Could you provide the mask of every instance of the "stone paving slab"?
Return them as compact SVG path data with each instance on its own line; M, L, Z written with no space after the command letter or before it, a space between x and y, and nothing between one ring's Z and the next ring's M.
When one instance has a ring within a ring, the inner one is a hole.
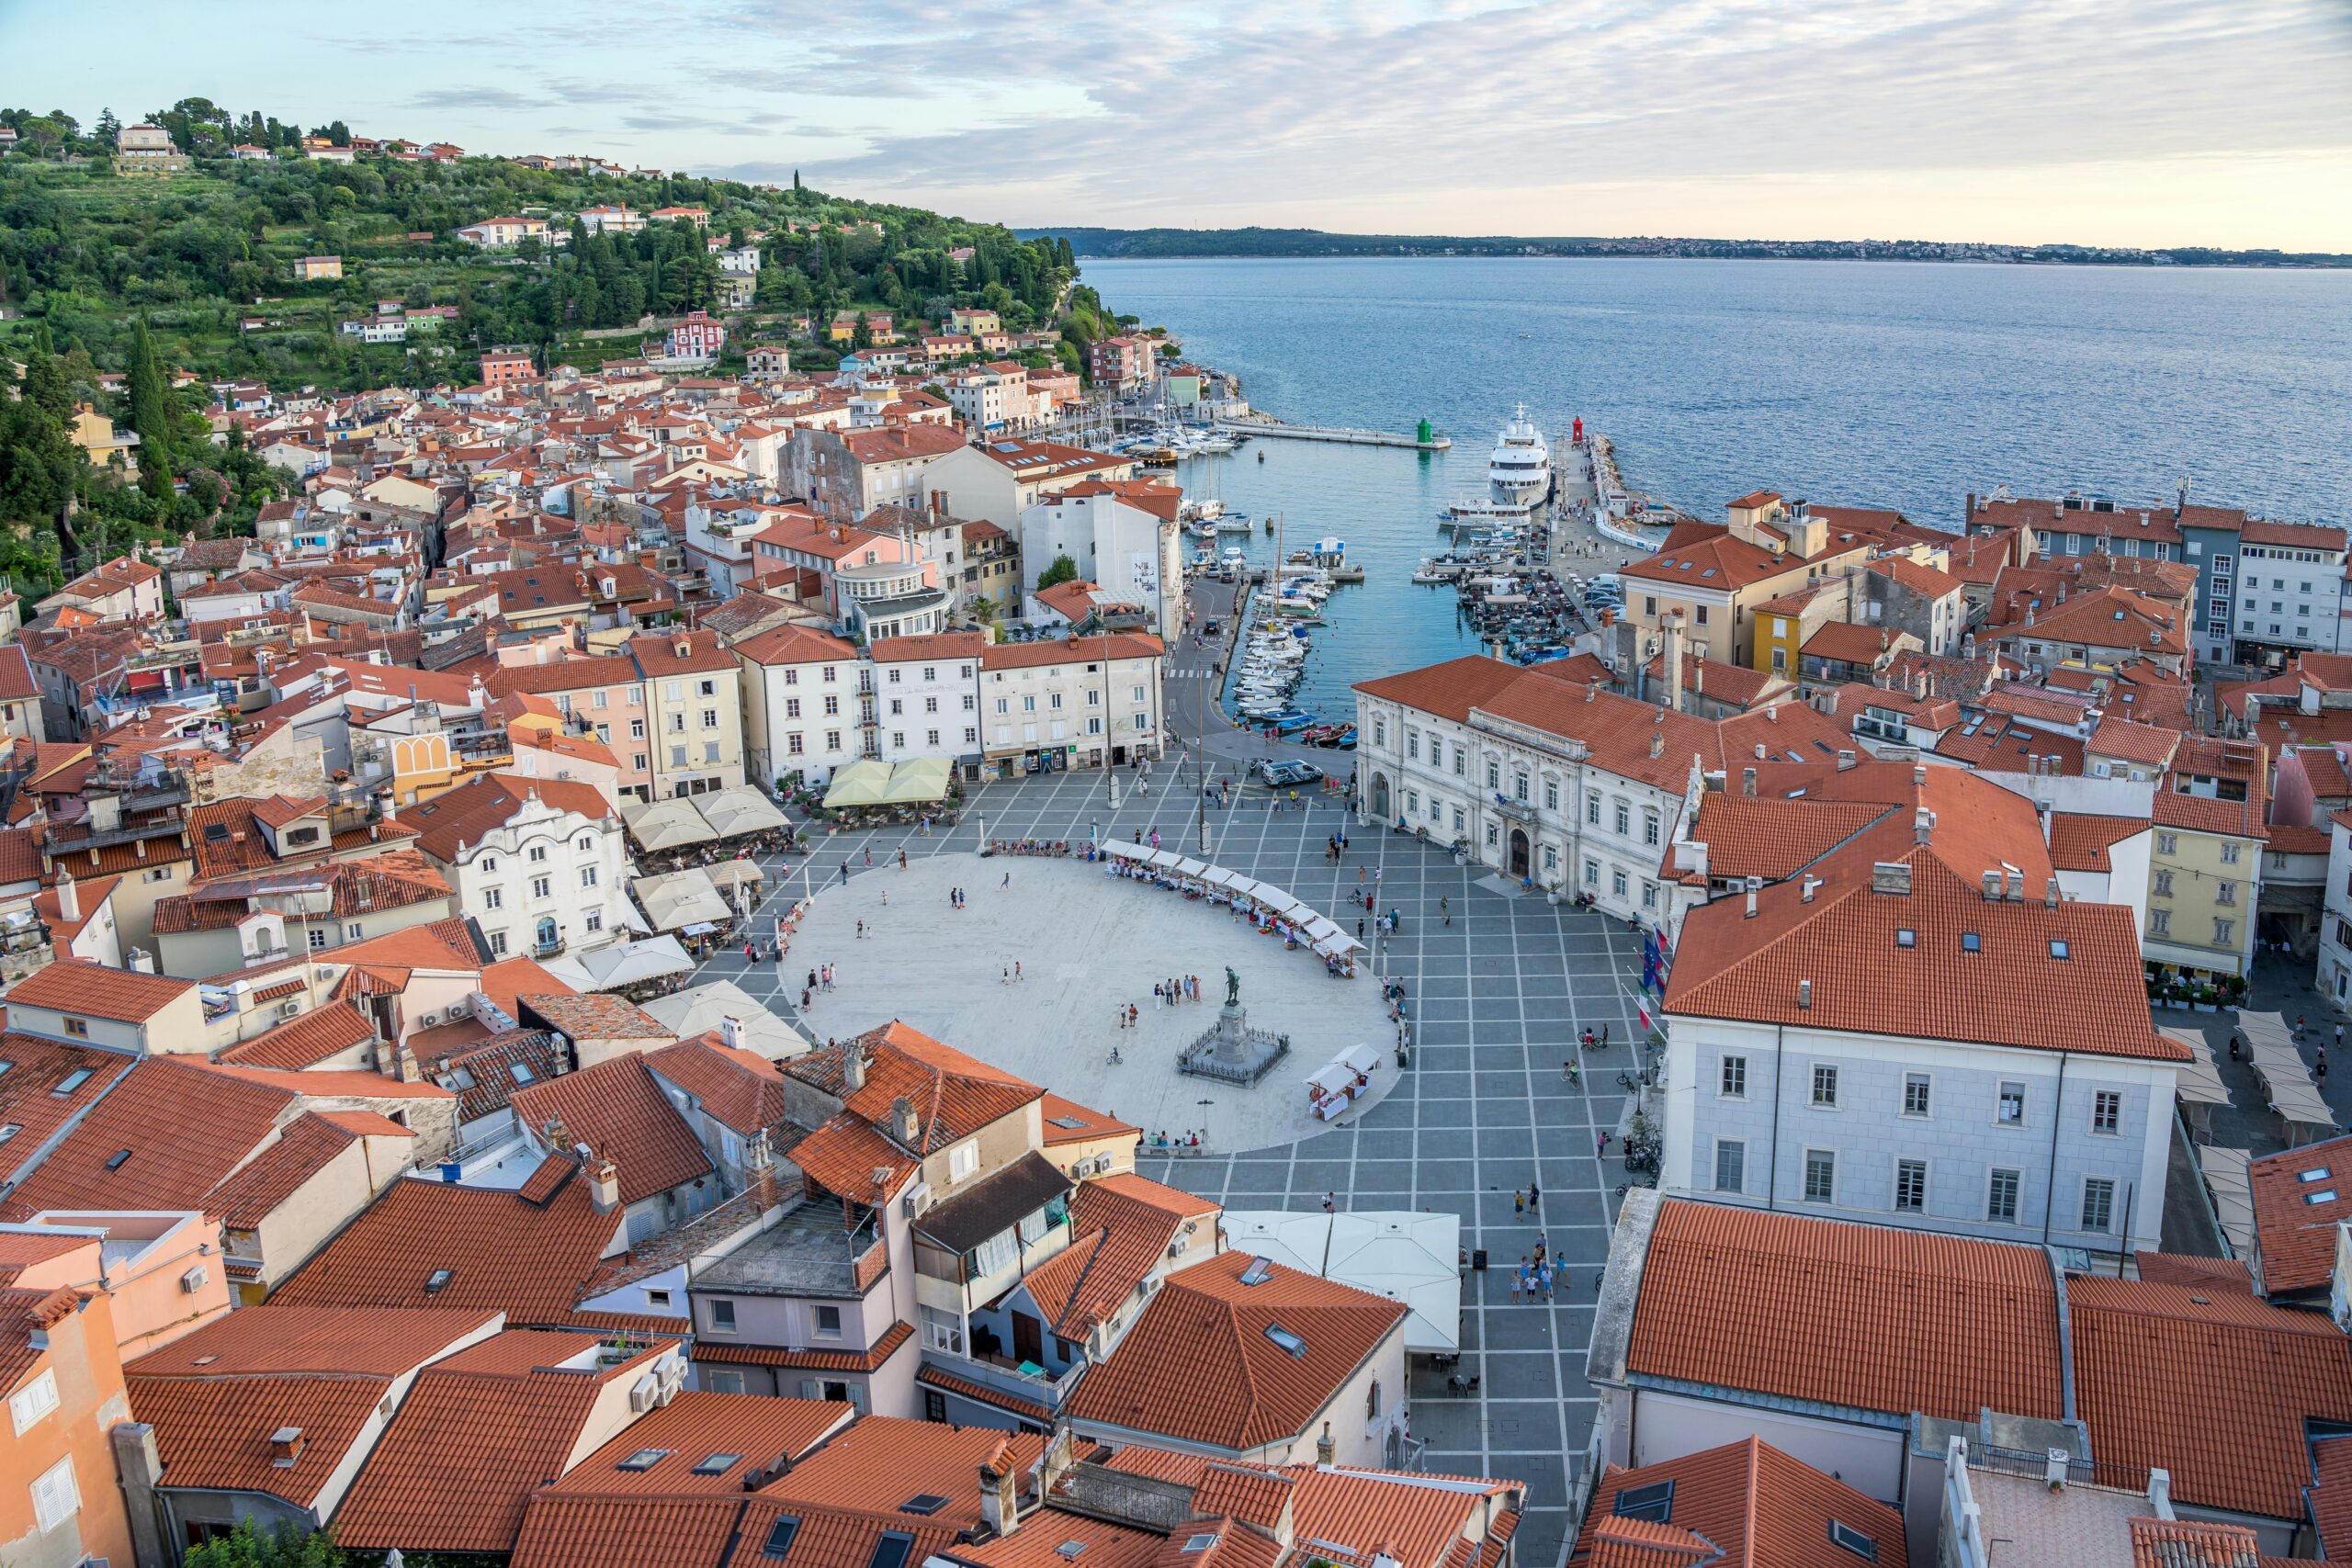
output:
M1352 822L1320 795L1295 810L1270 811L1262 795L1245 793L1235 810L1207 812L1212 860L1283 886L1317 908L1339 908L1360 886L1404 915L1403 931L1376 953L1372 969L1405 979L1416 1019L1416 1065L1357 1122L1293 1142L1207 1158L1144 1158L1144 1173L1237 1208L1317 1209L1328 1191L1341 1209L1441 1209L1463 1217L1464 1248L1486 1248L1494 1267L1464 1280L1462 1371L1480 1375L1476 1391L1449 1391L1443 1373L1423 1364L1411 1372L1411 1425L1428 1470L1521 1480L1532 1488L1518 1560L1537 1568L1566 1561L1568 1489L1590 1433L1597 1403L1583 1373L1597 1282L1623 1174L1615 1156L1595 1159L1595 1132L1617 1125L1624 1099L1614 1076L1632 1065L1639 941L1620 924L1537 897L1471 894L1486 872L1404 836ZM1193 772L1161 764L1148 799L1131 790L1111 809L1101 773L1053 774L981 789L958 829L924 838L910 829L839 836L820 845L814 875L834 878L848 857L852 885L897 877L895 852L976 867L976 813L992 837L1064 839L1159 829L1169 841L1194 842ZM1513 1303L1507 1269L1532 1249L1538 1233L1564 1263L1550 1303ZM1563 1085L1560 1068L1581 1028L1606 1024L1617 1044L1591 1058L1581 1086ZM735 977L764 999L778 994L776 965L745 972L740 950L716 957L698 978ZM853 1026L842 991L820 1002L811 1024L820 1038ZM781 970L793 978L790 1003L815 953L805 938ZM924 980L918 971L897 977L893 1011L906 1013ZM1086 1092L1058 1070L1033 1071L1004 1063L1081 1100ZM1325 840L1346 822L1352 842L1338 867L1325 860ZM1027 1002L981 985L978 1012ZM988 1057L951 1017L935 1033ZM1513 1197L1532 1180L1543 1190L1538 1212L1522 1213ZM1303 954L1280 954L1306 965L1309 994L1329 984ZM1251 987L1263 960L1244 970L1245 1002ZM1042 862L1013 860L1015 881ZM1453 923L1439 919L1439 898L1449 900Z

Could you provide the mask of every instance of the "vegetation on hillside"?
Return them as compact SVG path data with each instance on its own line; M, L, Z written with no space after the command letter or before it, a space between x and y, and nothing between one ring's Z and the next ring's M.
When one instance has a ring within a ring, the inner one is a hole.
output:
M1003 227L892 205L731 181L538 170L502 158L414 163L366 154L346 164L301 155L305 134L347 147L353 136L340 121L311 129L191 97L149 115L194 162L183 174L118 175L112 155L120 122L109 109L87 129L62 110L0 109L20 144L0 162L0 573L36 592L141 539L193 532L251 532L254 514L287 481L203 420L213 380L260 379L280 393L470 382L474 357L491 346L525 346L543 366L633 355L664 318L717 305L722 276L708 238L761 250L753 305L735 317L726 365L757 341L786 339L794 323L856 316L860 344L872 336L867 318L888 310L902 332L963 306L993 309L1011 331L1059 328L1057 353L1027 357L1082 370L1086 345L1120 326L1092 288L1080 285L1067 241L1019 239ZM459 226L505 215L544 216L563 242L485 253L456 238ZM80 404L140 436L138 462L96 468L71 437ZM704 208L709 230L684 220L591 235L575 215L600 206ZM426 307L455 310L454 320L411 314L407 343L364 344L345 324ZM298 282L293 264L307 256L341 257L343 276ZM820 340L795 362L830 364ZM271 150L268 160L233 157L239 146ZM5 389L19 365L21 397Z

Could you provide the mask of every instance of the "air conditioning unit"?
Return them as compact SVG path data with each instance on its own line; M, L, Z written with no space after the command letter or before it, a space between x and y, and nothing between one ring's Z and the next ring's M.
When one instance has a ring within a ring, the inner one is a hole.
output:
M1071 1163L1068 1168L1069 1176L1074 1179L1083 1179L1088 1173L1089 1163L1083 1160Z
M1104 1174L1109 1172L1113 1166L1113 1156L1106 1152L1094 1156L1091 1166L1094 1174Z
M1180 1235L1171 1241L1167 1250L1169 1257L1172 1258L1182 1256L1189 1247L1189 1238Z
M902 1213L905 1217L913 1218L924 1213L931 1204L931 1190L927 1183L920 1183L902 1197Z
M434 1027L441 1021L442 1014L436 1010L426 1010L421 1014L418 1022L420 1027L428 1028Z
M1147 1298L1157 1292L1162 1282L1159 1276L1148 1276L1141 1281L1140 1293Z
M209 1272L203 1265L197 1265L187 1269L179 1276L179 1286L183 1293L195 1294L206 1285L209 1280Z
M290 1019L299 1015L302 1010L302 1003L298 999L289 999L278 1005L277 1015L282 1019Z
M447 1016L452 1021L459 1020L471 1015L472 1010L472 1001L470 996L455 1000L447 1010Z
M628 1395L628 1405L632 1414L644 1414L653 1409L659 1401L660 1381L650 1372L640 1376L631 1386Z

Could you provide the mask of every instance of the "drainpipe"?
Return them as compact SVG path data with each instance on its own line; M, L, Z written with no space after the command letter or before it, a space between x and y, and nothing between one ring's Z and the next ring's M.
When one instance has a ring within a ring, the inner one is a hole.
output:
M2065 1071L2070 1053L2062 1051L2055 1107L2052 1113L2052 1134L2045 1180L2045 1213L2042 1244L2046 1248L2050 1244L2055 1193L2055 1156L2060 1128L2063 1121L2063 1094Z
M1768 1169L1768 1212L1776 1207L1777 1195L1778 1147L1778 1129L1781 1112L1782 1067L1784 1057L1784 1025L1776 1025L1775 1055L1774 1100L1770 1145L1770 1158Z

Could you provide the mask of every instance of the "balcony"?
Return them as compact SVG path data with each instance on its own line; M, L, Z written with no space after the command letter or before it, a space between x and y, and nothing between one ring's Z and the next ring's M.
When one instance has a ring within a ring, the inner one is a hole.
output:
M1490 797L1490 807L1505 818L1532 827L1539 818L1533 803L1495 791Z
M989 1392L1055 1413L1074 1391L1087 1369L1083 1362L1057 1376L1045 1371L1026 1372L1010 1358L991 1353L978 1357L957 1354L927 1344L921 1351L921 1361L938 1372L977 1385Z

